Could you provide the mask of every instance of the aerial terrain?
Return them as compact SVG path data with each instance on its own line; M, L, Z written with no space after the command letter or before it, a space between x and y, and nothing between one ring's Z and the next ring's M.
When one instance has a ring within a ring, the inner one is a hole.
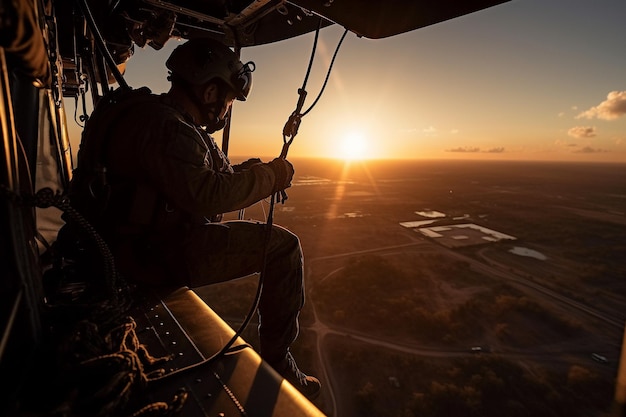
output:
M274 221L299 235L304 252L307 301L301 315L301 333L292 350L301 369L320 378L324 392L314 403L328 416L609 416L612 405L626 315L626 266L622 260L626 247L626 164L555 162L472 161L417 160L409 161L345 161L304 159L293 161L297 171L286 202L275 206ZM234 327L243 319L254 297L258 278L252 275L235 282L198 288L196 292ZM244 219L265 220L268 210L267 202L246 209ZM257 346L254 322L243 335L253 346Z

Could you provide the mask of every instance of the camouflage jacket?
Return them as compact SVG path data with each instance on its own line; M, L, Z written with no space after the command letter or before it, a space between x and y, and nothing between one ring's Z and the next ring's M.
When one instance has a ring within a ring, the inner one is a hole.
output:
M211 218L214 222L223 213L239 210L271 195L276 180L275 173L267 163L251 164L244 169L233 167L215 143L214 139L171 101L167 95L154 95L145 87L137 90L125 91L117 90L100 100L86 125L78 154L78 166L74 173L70 194L72 204L100 229L106 233L136 234L143 231L177 228L182 225L205 224Z

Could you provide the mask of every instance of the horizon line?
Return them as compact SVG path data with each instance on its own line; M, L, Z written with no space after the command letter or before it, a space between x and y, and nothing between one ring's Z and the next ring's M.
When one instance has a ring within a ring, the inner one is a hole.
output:
M474 162L489 163L493 162L548 163L552 163L607 164L622 165L626 164L626 160L593 160L571 159L514 159L500 158L496 159L488 158L472 158L418 157L405 158L401 157L363 158L349 159L337 157L319 156L298 156L288 157L287 160L323 160L335 162L356 163L379 162L411 162L415 161L452 162ZM259 158L264 161L271 161L277 157L271 156L229 155L227 158L238 161L244 161L251 158Z

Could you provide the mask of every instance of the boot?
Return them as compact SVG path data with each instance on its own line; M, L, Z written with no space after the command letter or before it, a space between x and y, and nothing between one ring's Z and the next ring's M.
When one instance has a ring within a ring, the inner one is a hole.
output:
M309 376L300 371L293 357L289 351L284 359L273 366L274 369L297 389L306 397L310 400L315 399L319 394L321 390L321 384L319 380L313 376Z

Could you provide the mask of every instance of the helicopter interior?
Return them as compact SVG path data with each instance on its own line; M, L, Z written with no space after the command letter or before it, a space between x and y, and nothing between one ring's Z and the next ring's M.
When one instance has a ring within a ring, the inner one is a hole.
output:
M383 2L372 0L136 0L97 1L15 0L4 2L0 11L1 115L3 146L0 178L2 187L0 250L0 319L3 324L0 345L0 373L3 383L1 413L9 415L261 415L265 416L324 415L320 410L274 372L229 325L187 287L139 298L118 276L113 259L105 243L69 204L65 196L74 169L63 100L89 96L94 105L116 85L124 85L123 73L135 47L161 49L170 38L213 37L237 49L275 42L312 32L328 25L339 25L361 37L375 39L397 35L503 3L509 0L433 1L392 0ZM78 225L81 231L60 240L60 231L68 219Z

